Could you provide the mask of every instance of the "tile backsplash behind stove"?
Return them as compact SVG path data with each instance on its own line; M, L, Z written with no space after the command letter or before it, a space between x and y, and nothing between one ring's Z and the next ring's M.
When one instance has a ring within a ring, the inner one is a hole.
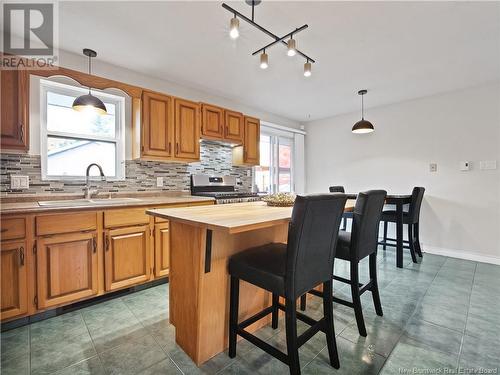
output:
M97 187L100 192L118 192L122 191L133 192L156 191L160 190L169 191L189 190L190 184L190 175L196 173L223 175L235 175L241 183L237 190L248 192L252 189L252 178L247 171L252 171L252 167L242 167L232 166L232 151L230 146L203 141L200 145L200 162L190 163L170 163L151 161L126 160L125 180L119 181L100 181L92 180L91 185ZM41 163L39 155L14 154L1 153L0 188L2 196L12 196L20 194L34 194L42 195L68 193L83 193L85 181L41 181ZM17 190L10 188L10 174L21 175L29 175L29 189ZM161 188L156 186L156 177L163 177L164 184Z

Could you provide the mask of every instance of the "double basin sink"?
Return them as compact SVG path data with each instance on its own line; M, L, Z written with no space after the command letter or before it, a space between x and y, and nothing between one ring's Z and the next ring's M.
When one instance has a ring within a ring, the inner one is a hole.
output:
M122 204L131 203L141 201L137 198L98 198L96 199L74 199L62 200L40 201L38 202L39 206L44 207L61 207L84 206L105 205Z

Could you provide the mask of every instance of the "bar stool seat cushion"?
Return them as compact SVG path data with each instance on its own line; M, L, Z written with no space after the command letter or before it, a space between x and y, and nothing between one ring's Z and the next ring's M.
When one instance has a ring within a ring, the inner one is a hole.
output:
M280 295L284 297L285 291L285 279L287 259L287 244L279 243L271 243L246 250L231 257L229 261L229 273L233 276L248 282L259 287Z
M394 222L398 221L397 220L397 212L394 210L385 210L387 211L383 211L381 217L381 221ZM403 212L403 223L406 224L411 224L410 221L410 216L408 212Z
M338 235L338 239L336 251L336 256L334 257L345 260L350 260L350 256L351 236L351 232L349 232L341 230Z

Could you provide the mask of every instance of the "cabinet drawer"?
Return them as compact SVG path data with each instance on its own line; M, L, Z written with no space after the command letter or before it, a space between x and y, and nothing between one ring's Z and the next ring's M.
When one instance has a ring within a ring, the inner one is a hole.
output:
M85 231L95 230L97 226L96 212L83 212L81 213L77 213L57 215L40 216L36 217L36 235L40 236Z
M105 211L104 214L104 226L107 228L135 225L146 224L150 223L149 222L149 215L146 214L146 208L131 208L129 209L121 209Z
M26 233L25 234L26 228L26 223L25 218L11 218L7 219L1 219L1 240L21 239L25 237Z

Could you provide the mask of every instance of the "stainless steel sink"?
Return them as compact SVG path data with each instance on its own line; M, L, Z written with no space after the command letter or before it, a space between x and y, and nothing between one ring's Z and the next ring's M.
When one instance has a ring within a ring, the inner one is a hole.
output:
M38 202L39 206L46 207L66 207L81 206L104 205L110 205L117 204L130 203L140 201L140 199L136 198L98 198L94 199L79 199L63 200L41 201Z

